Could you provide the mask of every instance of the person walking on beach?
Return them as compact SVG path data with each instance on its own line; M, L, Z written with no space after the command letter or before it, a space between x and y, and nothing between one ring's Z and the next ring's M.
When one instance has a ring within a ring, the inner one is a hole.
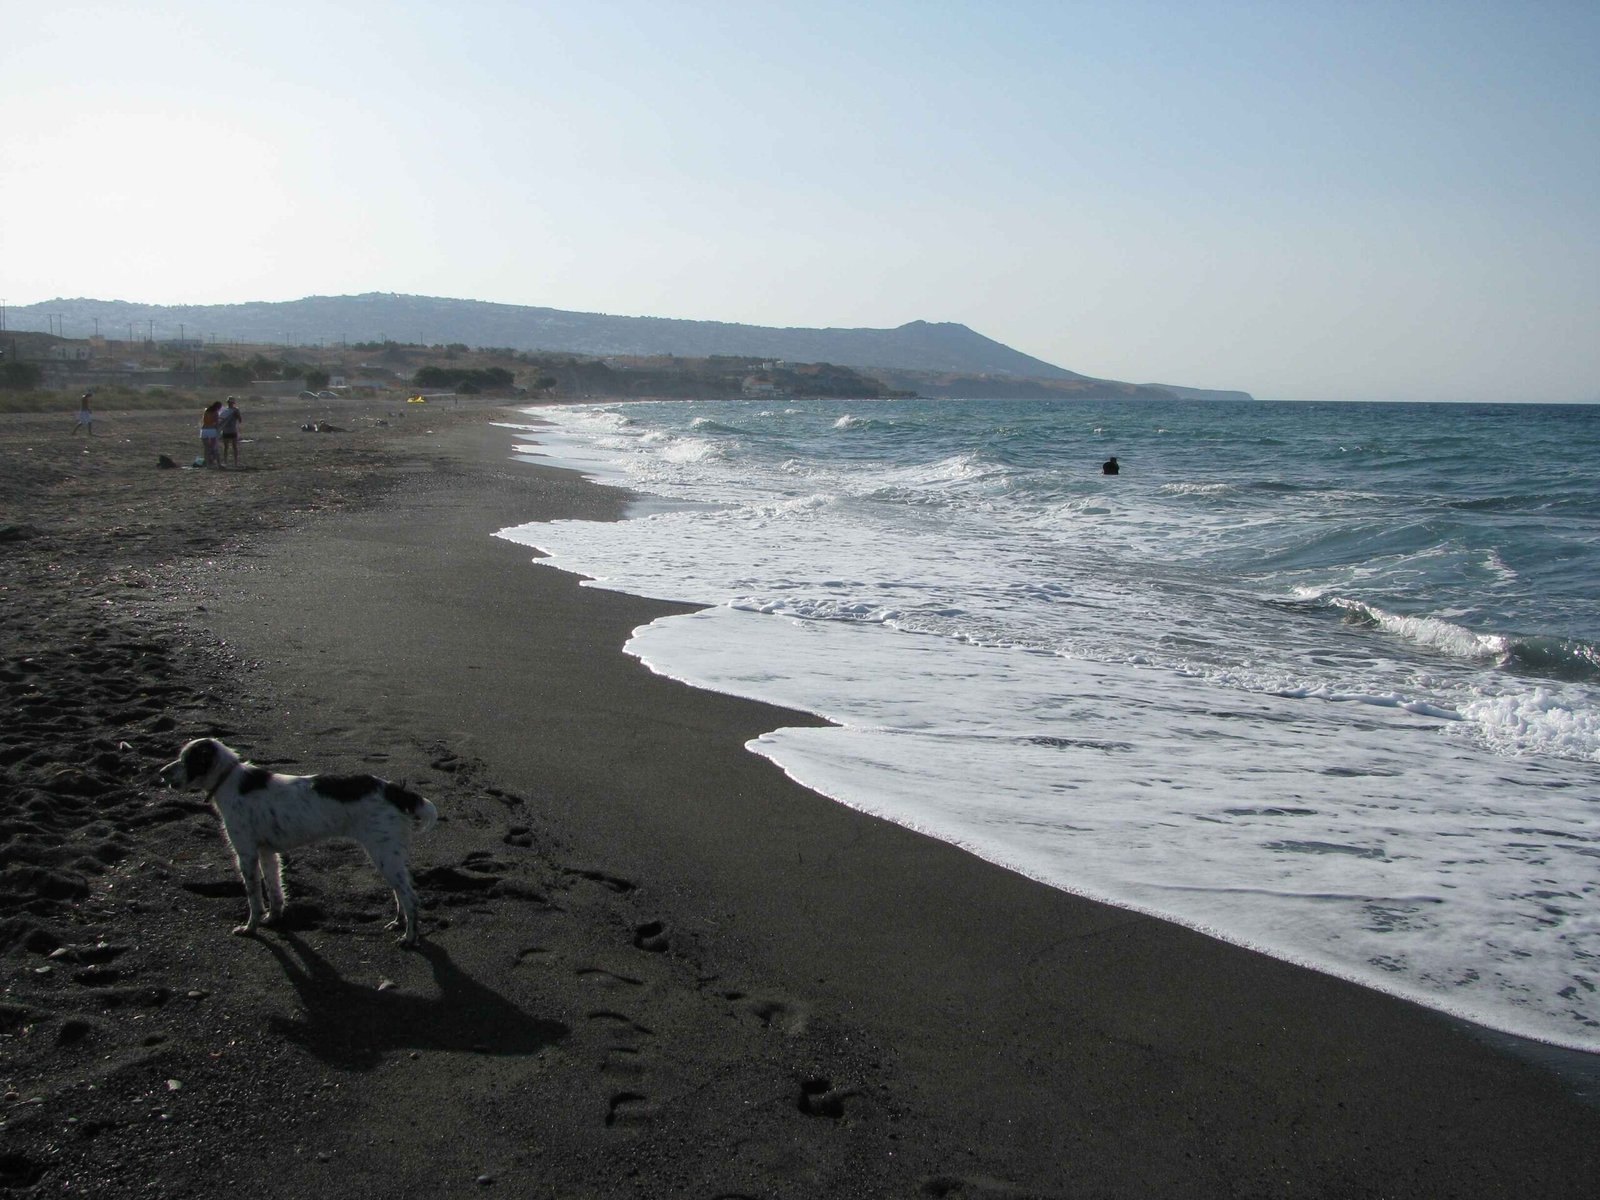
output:
M202 445L202 463L203 467L221 466L218 448L220 413L222 405L220 401L214 401L203 410L201 421L200 434Z
M1115 475L1119 474L1120 468L1116 457L1112 456L1106 462L1102 464L1102 473L1106 475Z
M243 415L236 405L236 398L230 395L227 399L227 406L219 413L220 455L219 465L226 466L230 450L232 454L234 467L239 468L239 433Z
M91 406L92 390L83 393L80 402L80 407L77 414L75 430L83 430L86 435L93 436L93 415Z

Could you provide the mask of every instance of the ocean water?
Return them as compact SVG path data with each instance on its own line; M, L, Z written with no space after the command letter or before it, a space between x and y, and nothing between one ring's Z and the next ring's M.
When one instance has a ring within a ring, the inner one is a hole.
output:
M833 727L776 730L749 744L800 782L850 806L911 826L1048 884L1168 919L1506 1031L1573 1048L1600 1047L1600 407L1186 402L804 401L629 402L533 409L517 457L576 468L638 494L628 521L534 523L500 532L597 586L707 606L636 630L628 649L662 675L823 715ZM1110 454L1123 464L1115 478L1098 470Z

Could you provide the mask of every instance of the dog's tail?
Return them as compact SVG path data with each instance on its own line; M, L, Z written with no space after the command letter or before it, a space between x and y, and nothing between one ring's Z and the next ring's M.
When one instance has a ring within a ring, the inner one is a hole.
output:
M411 818L413 833L423 833L432 828L438 818L438 810L431 802L417 793L401 785L385 781L384 788L384 797Z

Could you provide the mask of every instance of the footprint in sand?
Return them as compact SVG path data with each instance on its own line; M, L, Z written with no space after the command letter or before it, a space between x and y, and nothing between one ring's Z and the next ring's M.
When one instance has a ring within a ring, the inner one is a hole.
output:
M640 1049L630 1046L614 1046L606 1049L600 1065L600 1073L605 1076L622 1080L637 1080L645 1074L649 1068Z
M664 923L657 921L651 921L636 926L633 944L636 948L653 953L664 953L669 947L669 941Z
M575 876L598 884L618 894L626 894L636 890L637 885L630 881L595 869L577 868L564 868L563 873L570 876Z
M641 1047L640 1043L655 1036L652 1030L623 1013L611 1010L598 1010L587 1014L587 1019L609 1043L604 1049L599 1067L600 1075L637 1085L652 1067L650 1058Z
M576 970L575 975L586 982L605 988L628 988L642 986L643 980L624 975L597 967L584 967Z
M1028 1188L991 1178L954 1176L935 1176L924 1180L920 1189L921 1195L937 1200L1062 1200L1066 1193Z
M48 957L54 960L63 960L74 964L95 965L104 965L113 961L131 949L130 945L100 942L89 946L62 946L52 951Z
M801 1081L801 1091L798 1100L798 1110L807 1115L837 1120L845 1116L844 1099L857 1094L857 1089L850 1087L834 1087L829 1079L821 1077L807 1077Z
M44 1165L19 1154L7 1153L0 1153L0 1188L21 1190L33 1187L44 1177L46 1170Z
M596 1023L599 1028L611 1030L615 1033L636 1034L648 1037L654 1037L654 1031L647 1027L638 1023L626 1014L612 1010L597 1010L586 1014L586 1019Z
M617 1092L611 1097L605 1122L606 1126L647 1124L655 1118L659 1110L658 1106L651 1102L647 1096L631 1091Z
M74 973L72 980L76 985L93 988L106 987L121 982L124 973L111 966L90 966Z
M98 1026L86 1019L73 1017L65 1019L57 1031L55 1042L58 1046L65 1047L76 1045L97 1031Z
M801 1002L767 997L750 997L740 991L723 993L725 999L737 1002L766 1028L773 1029L787 1036L794 1037L804 1034L809 1022L809 1009Z
M432 895L447 904L469 903L482 896L502 882L503 876L482 868L474 861L463 861L460 869L446 865L437 866L414 873L414 880L420 892Z

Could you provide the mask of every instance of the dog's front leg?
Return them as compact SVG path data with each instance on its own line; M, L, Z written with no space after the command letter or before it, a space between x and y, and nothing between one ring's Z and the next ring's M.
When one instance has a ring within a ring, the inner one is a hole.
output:
M263 917L265 909L259 849L253 844L240 844L234 841L235 862L244 887L249 908L247 923L233 928L232 932L237 935L254 935Z

